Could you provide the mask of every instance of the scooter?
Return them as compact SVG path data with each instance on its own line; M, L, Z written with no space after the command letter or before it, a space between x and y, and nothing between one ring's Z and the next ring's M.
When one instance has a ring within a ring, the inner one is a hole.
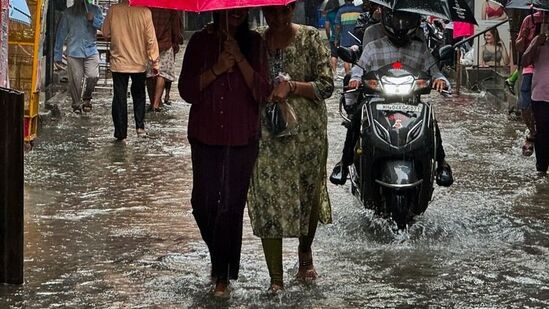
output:
M346 116L353 100L357 100L353 114L360 122L360 137L355 147L354 163L349 167L352 194L367 208L372 209L379 215L392 218L399 229L404 229L413 222L413 218L426 210L433 194L436 163L435 115L431 104L421 99L422 95L430 94L431 88L431 77L428 73L414 70L396 61L377 70L366 73L363 77L362 86L357 89L344 91L343 98L340 102L340 114L349 125L352 121ZM356 65L359 56L358 51L340 47L337 55L345 61ZM441 58L446 58L454 52L450 47L441 49Z

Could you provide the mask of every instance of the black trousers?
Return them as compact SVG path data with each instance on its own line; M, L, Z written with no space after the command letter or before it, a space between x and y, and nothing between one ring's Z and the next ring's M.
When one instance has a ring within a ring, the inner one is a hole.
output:
M343 153L341 162L343 166L349 166L353 163L354 157L354 150L355 146L359 139L360 133L360 115L361 109L359 106L351 116L351 126L347 129L346 138L344 144ZM445 158L445 152L442 144L442 140L440 132L437 121L435 119L434 123L436 131L436 137L435 135L437 145L436 158L435 158L437 162L442 162Z
M112 72L114 96L112 103L112 116L115 130L114 137L119 139L123 139L127 137L128 116L127 109L127 93L129 78L131 77L132 82L131 89L131 93L133 102L134 114L136 129L144 129L145 107L146 96L145 89L146 73L124 73Z
M535 143L536 167L537 171L543 172L547 172L549 164L549 102L543 101L532 101L533 116L534 116L536 127Z
M217 146L207 145L191 139L191 146L193 170L193 187L191 201L194 216L201 233L202 237L209 249L212 264L211 275L223 279L238 279L242 239L243 216L251 174L258 154L258 142L256 141L244 146Z

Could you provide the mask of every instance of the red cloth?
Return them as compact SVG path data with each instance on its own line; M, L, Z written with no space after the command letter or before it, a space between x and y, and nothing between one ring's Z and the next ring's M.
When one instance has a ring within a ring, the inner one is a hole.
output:
M499 17L503 15L504 11L504 10L503 6L499 6L496 9L491 7L490 7L487 3L485 11L487 17Z
M474 33L474 25L469 23L459 22L454 22L453 25L453 38L468 37L473 35Z
M181 96L185 101L192 104L188 124L188 137L208 145L244 145L259 138L259 103L253 97L251 92L238 68L234 67L232 72L222 74L205 89L200 92L200 75L204 72L210 70L215 63L222 47L217 35L206 28L192 36L188 44L185 54L181 74L179 78L178 85ZM270 92L270 85L268 81L268 62L264 42L258 33L253 32L249 45L253 55L249 59L250 64L255 71L253 84L258 98L266 99Z

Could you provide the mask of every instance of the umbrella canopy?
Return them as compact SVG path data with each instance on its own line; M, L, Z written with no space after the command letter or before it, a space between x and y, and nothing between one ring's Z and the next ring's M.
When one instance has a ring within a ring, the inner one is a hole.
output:
M27 4L25 0L10 0L9 3L9 18L10 20L25 24L30 26L32 22L31 18L31 14Z
M229 9L249 7L257 7L275 5L286 5L297 0L130 0L130 5L135 6L142 6L163 8L195 12L201 12L208 11Z
M478 24L471 9L464 0L421 0L423 1L415 0L369 0L397 11L404 11L421 14L421 15L434 16L453 21L464 22L474 24Z
M532 1L534 0L511 0L506 3L505 8L512 9L531 9Z
M549 11L549 0L532 0L533 3L533 7L536 9L544 11Z

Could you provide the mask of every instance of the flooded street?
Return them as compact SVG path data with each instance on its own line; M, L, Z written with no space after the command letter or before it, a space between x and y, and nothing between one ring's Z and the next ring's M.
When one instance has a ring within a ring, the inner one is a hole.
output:
M147 114L148 139L137 139L131 112L127 144L114 143L109 94L101 94L90 117L71 114L68 101L60 104L63 117L52 120L43 126L34 150L25 156L25 208L26 220L25 284L21 286L0 286L0 308L96 307L107 308L207 308L221 306L240 308L317 308L420 307L549 308L549 179L536 176L534 158L521 157L523 126L517 121L508 120L505 104L468 94L447 99L433 93L448 160L457 180L451 188L436 188L432 202L427 210L407 232L395 233L387 222L365 209L351 196L349 185L338 187L329 184L335 223L319 227L314 245L315 261L320 277L314 286L304 286L293 279L297 269L297 240L284 240L285 293L273 296L266 293L269 279L260 240L252 234L246 212L240 278L235 284L231 299L223 301L213 300L209 291L209 256L191 213L190 196L192 181L189 144L185 136L189 106L180 100L174 83L172 94L174 104L159 114ZM338 93L329 100L329 170L339 160L345 132L337 111Z

